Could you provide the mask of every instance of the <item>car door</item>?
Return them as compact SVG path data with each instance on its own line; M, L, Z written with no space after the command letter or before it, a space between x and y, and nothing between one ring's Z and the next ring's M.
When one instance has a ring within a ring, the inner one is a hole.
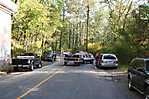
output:
M136 71L137 73L136 68L137 60L136 59L132 60L132 62L130 64L129 71L129 75L132 82L132 85L135 86L136 86L136 80L137 82L136 77Z
M145 78L146 76L144 71L145 71L144 65L145 66L144 60L138 60L135 68L135 87L141 91L143 91L144 83Z
M34 61L34 65L36 66L40 64L41 63L40 58L39 56L35 56Z

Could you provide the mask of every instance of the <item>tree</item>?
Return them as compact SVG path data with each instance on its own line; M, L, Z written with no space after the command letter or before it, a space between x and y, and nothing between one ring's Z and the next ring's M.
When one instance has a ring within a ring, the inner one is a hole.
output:
M47 2L49 3L44 3L38 0L22 0L20 3L20 8L18 13L14 16L13 21L13 29L12 38L16 40L19 44L18 44L20 48L18 48L27 51L36 52L41 54L41 51L42 53L44 49L48 49L49 43L47 42L51 42L52 39L51 38L52 34L55 32L56 28L62 25L60 20L60 16L61 2L60 0L54 5L51 4L53 3ZM14 51L18 49L16 46L13 46L15 50Z

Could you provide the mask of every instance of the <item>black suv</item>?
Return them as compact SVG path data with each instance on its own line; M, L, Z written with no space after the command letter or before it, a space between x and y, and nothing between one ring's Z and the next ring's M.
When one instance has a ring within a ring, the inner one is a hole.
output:
M132 60L130 64L130 66L128 70L128 87L130 90L134 89L144 95L145 99L149 99L149 58L136 58Z
M43 61L48 61L52 62L56 61L56 52L44 52L41 58L42 58Z
M23 68L27 68L31 70L31 71L35 69L33 68L38 68L36 67L41 68L42 66L42 62L39 56L36 55L38 54L30 53L25 53L21 55L16 57L17 58L12 59L12 65L14 65L14 69Z

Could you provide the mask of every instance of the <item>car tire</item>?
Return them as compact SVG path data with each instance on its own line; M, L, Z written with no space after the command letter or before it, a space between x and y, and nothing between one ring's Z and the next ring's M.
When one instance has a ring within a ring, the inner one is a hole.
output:
M54 57L54 63L56 61L56 57Z
M51 62L52 62L53 64L54 60L52 56Z
M41 62L38 66L38 68L42 68L42 64Z
M64 62L64 65L67 65L67 62Z
M30 71L33 71L34 69L34 65L31 65L30 67Z
M149 95L145 95L144 98L145 99L149 99Z
M83 60L83 64L86 64L86 62L87 61Z
M149 91L148 93L149 87L147 87L144 92L144 99L149 99Z
M132 82L130 78L128 80L128 86L129 90L133 90Z
M92 61L91 59L90 64L93 64L93 60Z

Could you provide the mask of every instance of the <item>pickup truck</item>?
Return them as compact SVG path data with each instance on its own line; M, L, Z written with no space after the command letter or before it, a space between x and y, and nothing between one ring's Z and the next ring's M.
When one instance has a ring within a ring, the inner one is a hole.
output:
M25 53L25 54L15 57L17 58L12 59L12 64L14 67L15 68L26 68L31 70L32 72L34 69L35 68L41 68L42 67L42 63L40 59L36 54L32 53Z
M84 64L88 63L93 64L94 60L94 56L90 53L86 53L88 54L84 54L83 57L83 63L86 63Z
M71 55L65 55L64 60L64 65L72 64L71 65L73 64L74 65L80 66L81 60L80 61L80 56L75 54Z

